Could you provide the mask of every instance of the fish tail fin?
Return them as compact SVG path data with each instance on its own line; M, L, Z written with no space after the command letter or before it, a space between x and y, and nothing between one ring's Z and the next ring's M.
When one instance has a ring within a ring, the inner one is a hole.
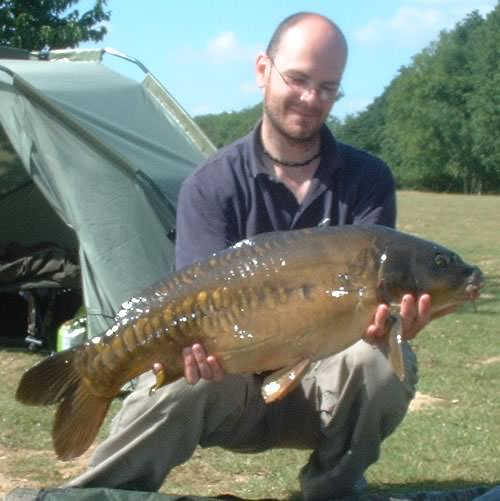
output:
M56 414L53 429L53 444L58 458L65 460L79 456L92 444L106 415L112 399L93 395L83 381L73 362L78 349L78 347L55 354L43 360L24 373L19 384L16 394L16 398L19 402L30 405L42 405L59 404Z
M95 439L107 413L112 400L101 397L97 397L86 390L85 386L79 385L75 391L62 400L57 410L53 427L53 440L54 448L59 459L66 460L77 457L84 453L91 445Z

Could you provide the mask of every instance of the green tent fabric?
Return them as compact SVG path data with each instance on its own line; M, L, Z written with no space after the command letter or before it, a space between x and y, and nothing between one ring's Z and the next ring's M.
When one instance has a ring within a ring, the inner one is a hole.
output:
M215 148L176 102L147 70L143 81L137 82L112 70L102 63L103 51L54 51L41 60L0 59L0 124L4 134L0 156L0 241L31 245L41 242L53 242L65 248L78 250L84 301L91 336L100 334L108 327L121 304L172 271L174 260L175 211L180 182Z

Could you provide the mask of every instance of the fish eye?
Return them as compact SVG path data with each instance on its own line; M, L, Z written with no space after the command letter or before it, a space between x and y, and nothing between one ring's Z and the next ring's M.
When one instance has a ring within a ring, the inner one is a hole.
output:
M442 268L447 267L450 263L450 256L441 253L437 253L434 257L435 264L439 267Z

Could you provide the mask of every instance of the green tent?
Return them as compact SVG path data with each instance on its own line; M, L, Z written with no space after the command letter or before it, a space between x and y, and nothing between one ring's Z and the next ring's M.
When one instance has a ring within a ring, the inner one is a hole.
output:
M141 63L112 49L62 51L25 55L18 51L13 55L22 59L9 59L0 50L0 123L3 134L0 156L0 242L14 242L29 247L44 241L77 252L83 296L90 336L100 334L108 327L121 304L172 271L174 262L175 210L180 182L215 148L186 113ZM138 65L144 72L144 79L139 83L112 70L102 62L105 54L122 58Z

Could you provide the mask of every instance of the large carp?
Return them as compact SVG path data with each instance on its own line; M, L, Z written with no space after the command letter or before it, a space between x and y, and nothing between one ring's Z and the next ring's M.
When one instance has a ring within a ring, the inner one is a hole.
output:
M269 402L282 397L297 384L310 362L340 351L359 340L371 322L378 304L398 305L404 293L416 295L426 292L432 295L432 309L436 311L478 297L483 278L479 269L467 264L453 252L432 242L380 226L343 226L261 234L169 276L164 282L125 303L117 315L114 325L101 337L95 337L82 345L53 355L36 364L23 375L16 394L17 401L35 405L58 404L53 431L54 448L59 458L68 459L82 454L92 443L112 401L127 381L152 368L154 362L161 362L166 369L157 379L157 388L183 376L182 348L199 341L216 358L227 373L248 373L276 371L267 379L263 396Z

